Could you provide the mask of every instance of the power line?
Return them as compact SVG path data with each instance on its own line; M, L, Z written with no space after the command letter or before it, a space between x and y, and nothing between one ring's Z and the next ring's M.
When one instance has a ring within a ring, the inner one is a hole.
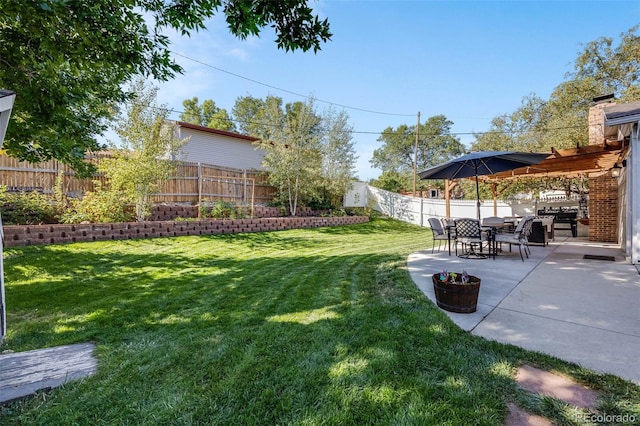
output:
M194 59L179 53L172 51L173 54L210 68L233 76L242 79L270 88L307 99L313 99L313 100L331 105L353 110L380 115L395 116L405 116L403 117L415 116L415 114L407 114L383 112L345 105L321 99L284 89L265 83L225 70L199 60Z
M345 105L321 99L284 89L243 76L176 52L172 51L173 54L210 68L260 85L307 99L312 99L316 101L348 109L364 112L382 115L393 116L412 117L416 114L407 114L383 112ZM530 132L534 133L581 128L585 126L566 126L540 130L505 131L501 130L492 130L481 132L458 132L448 133L448 135L457 136L469 136L493 134L518 134ZM367 134L390 135L394 133L375 131L355 131L354 129L353 134ZM228 120L239 123L258 124L256 123L232 119ZM422 134L426 137L437 136L441 136L441 134ZM170 112L183 113L184 112L171 109Z
M575 125L571 126L557 127L538 130L532 130L528 129L518 131L494 130L474 132L451 132L444 135L439 133L437 134L421 133L421 136L425 138L429 137L444 136L469 136L495 134L514 134L541 133L562 130L578 129L591 127L588 125ZM362 131L352 130L351 134L371 134L383 136L386 135L395 135L395 132L373 131ZM171 114L184 114L187 112L169 108L150 105L146 105L146 107L154 109L162 109ZM225 120L241 124L265 124L261 122L241 120L230 118L225 119ZM415 132L405 134L407 137L411 137L415 136ZM131 103L134 101L126 101L124 103ZM597 123L590 126L599 126Z
M472 132L450 132L445 135L460 136L495 134L515 134L538 133L562 130L578 129L588 127L590 126L577 125L573 126L560 127L537 130L505 131L507 130L495 130ZM367 134L390 135L394 135L397 134L393 132L355 131L351 132L355 134ZM443 134L439 134L420 133L420 136L428 137L439 136L444 136ZM411 133L407 133L407 137L415 135L415 131Z

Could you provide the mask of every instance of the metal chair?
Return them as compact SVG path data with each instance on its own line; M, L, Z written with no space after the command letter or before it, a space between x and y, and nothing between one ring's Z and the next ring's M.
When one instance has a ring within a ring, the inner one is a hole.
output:
M432 244L432 253L434 252L435 242L438 241L438 251L440 251L441 243L443 241L448 241L449 239L447 234L441 222L437 218L433 218L433 217L428 219L429 224L432 231L432 235L433 239Z
M443 218L441 219L443 226L455 226L455 220L447 217L448 218Z
M524 257L522 247L525 246L525 254L528 258L530 254L530 251L528 247L528 236L531 232L531 228L534 217L532 216L527 216L518 223L513 234L495 234L495 244L509 243L509 252L513 244L518 245L520 255L523 262L524 262Z
M479 220L467 218L455 219L456 235L456 255L461 258L478 259L485 259L488 257L482 253L482 246L483 242L488 240L483 235ZM463 253L458 255L458 243L461 243L463 247ZM476 252L476 247L479 247L480 253Z
M527 257L531 256L531 251L529 245L529 238L531 234L533 225L533 221L535 220L535 216L528 216L524 218L525 224L524 224L521 236Z
M448 241L448 254L451 255L451 243L452 239L455 243L456 234L455 227L455 223L454 219L450 218L442 218L441 221L446 233L447 233Z

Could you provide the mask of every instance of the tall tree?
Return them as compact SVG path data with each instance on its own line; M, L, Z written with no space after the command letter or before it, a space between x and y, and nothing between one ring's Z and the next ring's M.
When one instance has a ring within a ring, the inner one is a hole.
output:
M636 26L621 34L619 44L615 46L612 38L602 37L587 44L575 60L573 72L567 74L565 80L554 89L546 106L545 116L547 120L541 123L538 129L541 141L539 145L546 148L566 148L588 144L588 112L594 97L606 94L613 93L620 101L625 102L640 100L640 36L638 32L640 26Z
M232 114L237 124L238 130L240 133L256 137L261 137L262 131L260 130L262 126L262 117L266 105L264 100L247 95L243 97L238 97L235 102L234 106L232 110Z
M349 189L354 180L354 167L357 157L353 139L353 128L349 123L349 115L344 111L337 112L331 108L324 112L323 119L322 155L321 188L331 206L339 205L344 195Z
M625 33L620 33L620 43L615 47L613 38L602 37L587 44L576 60L573 73L569 75L570 79L576 81L591 80L600 92L595 95L610 93L614 93L623 101L634 101L640 99L640 36L638 32L640 25L636 25Z
M197 96L183 101L184 111L179 117L181 121L199 125L220 130L231 131L236 131L235 125L228 113L226 109L217 107L214 101L209 99L205 100L200 105Z
M378 140L383 145L374 151L373 156L370 162L374 167L378 167L385 173L393 172L393 176L403 176L408 184L413 171L416 136L416 126L401 125L394 129L390 127L384 130ZM465 147L456 136L451 134L451 126L454 124L443 115L437 115L427 119L425 123L420 125L417 158L417 167L418 171L447 161L464 153ZM411 189L408 185L404 189Z
M233 110L234 117L238 124L241 132L261 139L260 147L267 151L264 164L270 173L273 184L279 188L280 201L289 207L293 214L301 203L335 207L339 204L349 185L354 179L353 172L356 156L352 135L353 131L348 122L350 116L345 112L339 112L329 109L320 114L316 112L313 99L305 103L299 102L283 104L282 98L269 95L264 100L248 96L237 98Z
M415 140L415 126L412 127L406 124L402 124L396 128L388 127L382 131L381 136L376 140L382 143L382 147L374 150L372 159L369 162L375 167L380 168L383 172L388 171L392 171L398 173L406 173L410 168L412 169Z
M304 103L298 102L285 105L286 113L284 115L276 102L268 103L265 112L266 124L272 136L260 145L267 151L264 160L265 167L269 172L269 183L279 189L279 193L288 207L292 216L296 216L299 200L311 198L314 194L320 174L322 162L320 118L315 110L313 99Z
M282 98L268 94L265 99L261 99L250 96L241 97L237 98L232 111L235 120L238 124L239 132L268 141L274 138L277 132L284 124L284 118L286 113Z
M538 130L543 122L544 124L549 118L544 115L546 111L546 102L534 94L523 98L519 108L514 112L510 114L506 114L493 118L488 132L474 134L476 139L470 149L480 151L502 150L506 151L511 150L528 152L541 150L541 139Z
M274 27L277 47L288 50L318 51L331 37L327 20L320 21L305 0L289 0L285 2L268 0L237 1L227 0L0 0L0 87L17 91L12 123L9 127L4 146L9 154L32 162L54 158L71 165L78 173L89 174L93 169L84 159L86 152L104 149L95 139L105 131L116 105L131 98L132 94L122 87L137 75L150 76L163 82L183 71L181 67L171 59L169 38L164 35L166 29L174 29L186 36L205 28L205 21L220 12L224 14L231 33L243 39L250 35L257 35L266 26Z
M493 118L490 132L476 135L476 141L473 145L474 149L499 149L503 147L528 151L548 151L552 148L568 148L588 144L588 112L594 97L613 92L620 101L625 102L640 100L640 37L638 33L640 26L636 26L621 34L619 45L614 45L614 39L603 37L587 44L575 60L574 71L567 74L564 81L554 88L548 100L543 100L534 94L525 97L516 112Z
M476 140L472 145L472 149L481 150L514 150L548 152L553 148L570 148L588 144L588 112L594 97L612 93L622 102L640 101L640 37L638 33L640 26L636 26L621 34L619 44L614 46L614 39L602 37L585 45L574 63L574 70L566 75L564 80L553 90L548 100L544 100L533 94L524 98L521 104L515 112L498 116L492 120L490 131L475 135ZM499 188L503 196L528 190L559 189L569 192L583 188L584 184L580 179L556 178L521 180L509 182L506 188Z
M186 140L177 138L175 126L168 121L169 112L166 106L157 106L157 88L145 86L144 79L139 79L132 85L135 96L127 107L126 115L119 116L116 131L120 138L120 149L114 149L115 157L101 161L100 168L110 178L111 190L124 192L134 201L137 221L144 221L150 212L151 198L158 188L158 184L167 179L174 172L176 164L173 160L179 156L179 152Z

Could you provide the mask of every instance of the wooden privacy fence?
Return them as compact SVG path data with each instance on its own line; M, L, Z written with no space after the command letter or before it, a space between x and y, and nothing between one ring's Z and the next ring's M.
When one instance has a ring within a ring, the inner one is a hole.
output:
M197 204L202 201L219 200L248 204L259 203L266 203L272 200L275 194L275 188L267 184L267 173L253 170L236 169L200 163L182 162L177 166L175 175L161 185L158 193L154 198L154 203L168 203ZM108 187L109 179L101 174L96 174L90 179L78 179L68 166L55 160L37 163L21 162L12 157L2 154L0 158L0 184L15 192L36 190L45 194L54 194L58 175L62 179L61 188L68 197L81 197L86 191L95 191L97 182L104 187ZM106 158L108 154L101 153L91 160L99 163L101 158Z

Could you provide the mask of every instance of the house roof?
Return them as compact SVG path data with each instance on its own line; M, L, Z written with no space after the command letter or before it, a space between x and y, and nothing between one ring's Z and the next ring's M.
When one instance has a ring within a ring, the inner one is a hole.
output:
M1 89L0 90L0 112L8 110L12 108L14 102L15 96L15 92L9 90Z
M8 96L15 95L15 92L9 90L1 89L0 90L0 98Z
M640 101L623 104L610 106L603 109L603 112L606 126L612 126L631 123L640 122Z
M260 140L259 138L252 137L247 135L216 129L185 122L179 122L181 121L175 123L181 127L193 130L196 130L209 133L245 140L253 142Z

